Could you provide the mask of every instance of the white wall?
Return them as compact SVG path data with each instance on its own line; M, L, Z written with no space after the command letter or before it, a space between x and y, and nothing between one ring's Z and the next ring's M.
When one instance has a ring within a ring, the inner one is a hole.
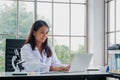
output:
M88 50L89 52L94 54L94 57L91 64L95 66L103 66L104 64L104 0L88 0L88 41L89 39L88 46Z

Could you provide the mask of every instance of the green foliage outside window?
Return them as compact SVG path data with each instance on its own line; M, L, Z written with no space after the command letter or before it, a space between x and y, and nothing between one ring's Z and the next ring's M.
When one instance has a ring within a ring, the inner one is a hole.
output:
M4 68L4 63L5 59L3 55L0 55L0 72L3 72L5 67Z

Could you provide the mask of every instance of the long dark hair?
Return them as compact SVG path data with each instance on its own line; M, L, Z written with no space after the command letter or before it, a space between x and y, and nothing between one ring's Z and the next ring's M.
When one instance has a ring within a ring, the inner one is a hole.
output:
M26 39L25 44L29 43L31 46L32 50L34 50L36 46L35 37L33 35L34 30L35 32L40 28L44 26L48 27L49 30L49 27L45 21L41 20L37 20L37 22L36 20L32 26L30 33L27 40ZM43 44L42 42L42 51L44 49L47 55L47 57L50 57L52 54L52 52L48 45L48 37Z

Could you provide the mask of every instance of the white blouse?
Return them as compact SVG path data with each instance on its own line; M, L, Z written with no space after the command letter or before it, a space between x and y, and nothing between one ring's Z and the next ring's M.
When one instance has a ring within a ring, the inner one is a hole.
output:
M21 58L26 62L22 64L24 68L23 72L24 71L29 72L30 71L39 72L37 71L42 72L49 72L50 66L61 66L62 65L60 61L57 57L55 51L53 47L50 47L50 48L52 52L52 56L48 58L44 50L43 50L41 54L36 46L35 49L36 50L32 50L31 46L28 42L28 44L25 44L21 49Z

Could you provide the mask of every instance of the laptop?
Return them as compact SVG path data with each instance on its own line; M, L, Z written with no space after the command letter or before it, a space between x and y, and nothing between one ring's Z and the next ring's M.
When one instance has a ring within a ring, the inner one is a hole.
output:
M51 71L46 73L70 73L73 72L71 73L76 72L83 72L87 71L87 69L89 66L89 64L92 58L93 54L88 53L84 53L80 54L81 53L77 54L76 54L72 61L70 65L70 67L69 71ZM42 73L42 72L41 71L41 73Z
M81 53L77 54L76 54L72 61L70 65L71 66L68 72L82 72L87 71L87 69L89 66L89 64L92 58L93 54L88 53L84 53L80 54Z

